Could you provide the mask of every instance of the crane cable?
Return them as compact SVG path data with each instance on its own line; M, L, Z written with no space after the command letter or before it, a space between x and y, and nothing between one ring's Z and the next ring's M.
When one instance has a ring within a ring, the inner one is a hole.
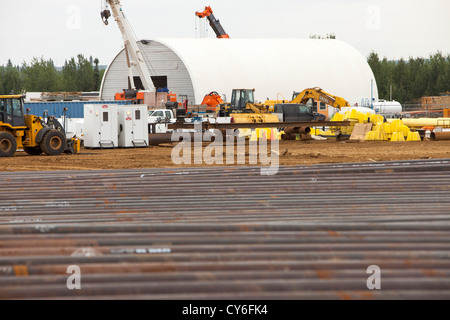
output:
M144 59L145 64L149 66L149 70L152 75L156 76L157 74L155 69L151 63L151 60L149 59L145 59L145 57L143 53L143 51L141 51L141 53ZM135 39L139 39L136 34L130 23L130 27L132 32ZM137 41L137 45L139 46L139 42L141 41Z

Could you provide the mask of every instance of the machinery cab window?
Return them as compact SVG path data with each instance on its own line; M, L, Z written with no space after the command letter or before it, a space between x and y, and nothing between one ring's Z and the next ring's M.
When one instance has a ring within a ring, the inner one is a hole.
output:
M23 107L21 101L18 99L12 99L12 106L13 116L16 117L23 117Z
M6 116L6 106L5 101L4 99L0 99L0 122L4 122L4 120Z
M311 113L311 112L310 108L305 105L300 105L298 106L299 110L299 113L307 113L307 114Z
M14 127L25 126L23 107L22 100L17 98L5 98L0 100L0 121L7 123Z
M244 89L238 90L240 89L234 89L232 93L231 106L236 109L238 110L242 110L246 108L246 103L254 104L254 90Z
M306 104L312 111L313 112L317 112L317 106L316 102L312 99L309 99L307 103Z

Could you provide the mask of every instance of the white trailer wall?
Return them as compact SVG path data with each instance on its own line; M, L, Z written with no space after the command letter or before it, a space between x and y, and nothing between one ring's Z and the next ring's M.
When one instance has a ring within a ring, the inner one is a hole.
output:
M128 106L124 106L119 108L118 118L119 132L119 136L118 141L119 147L123 148L138 147L148 147L149 138L148 136L149 132L148 127L148 115L147 106L139 105L132 105Z
M91 104L84 106L84 146L87 148L116 148L118 145L118 105L111 105Z

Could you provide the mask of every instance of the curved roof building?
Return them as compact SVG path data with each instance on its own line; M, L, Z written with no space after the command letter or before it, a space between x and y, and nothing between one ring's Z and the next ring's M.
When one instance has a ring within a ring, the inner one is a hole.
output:
M291 99L293 92L312 87L320 87L332 94L343 97L352 104L361 103L362 99L370 101L371 97L378 99L378 91L373 73L364 56L351 46L339 40L293 39L154 39L140 41L139 46L144 56L151 75L156 77L158 84L165 83L172 92L180 96L187 96L191 104L200 104L204 96L212 91L216 91L230 99L232 89L256 88L255 97L259 102L268 99ZM128 75L125 51L121 50L109 66L104 76L101 91L101 99L109 100L114 98L114 94L128 87ZM133 75L138 76L135 69Z

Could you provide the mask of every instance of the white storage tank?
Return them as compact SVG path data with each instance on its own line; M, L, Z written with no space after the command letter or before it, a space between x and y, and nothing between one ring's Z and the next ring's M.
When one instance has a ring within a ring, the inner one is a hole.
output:
M190 105L197 105L201 103L205 95L213 91L223 95L230 101L233 88L255 89L255 99L262 102L268 99L291 99L293 92L315 87L320 87L327 92L344 98L352 105L359 104L361 100L376 101L378 97L376 80L366 58L354 48L343 41L332 39L154 39L140 41L138 45L147 65L155 86L166 87L178 97L180 103L187 99ZM101 93L101 100L114 99L115 92L121 92L128 87L128 72L126 54L122 49L108 67L102 82ZM133 66L133 75L136 79L135 83L139 86L139 74Z
M87 148L116 148L118 145L118 105L110 104L86 104L84 107L84 146Z
M373 104L373 108L376 113L379 114L387 115L400 114L402 111L402 106L399 102L395 101L396 100L392 101L379 100L378 102Z
M122 148L137 147L148 147L149 139L148 121L147 119L148 109L146 105L133 105L129 106L121 106L118 110L118 125L119 135L118 146Z

